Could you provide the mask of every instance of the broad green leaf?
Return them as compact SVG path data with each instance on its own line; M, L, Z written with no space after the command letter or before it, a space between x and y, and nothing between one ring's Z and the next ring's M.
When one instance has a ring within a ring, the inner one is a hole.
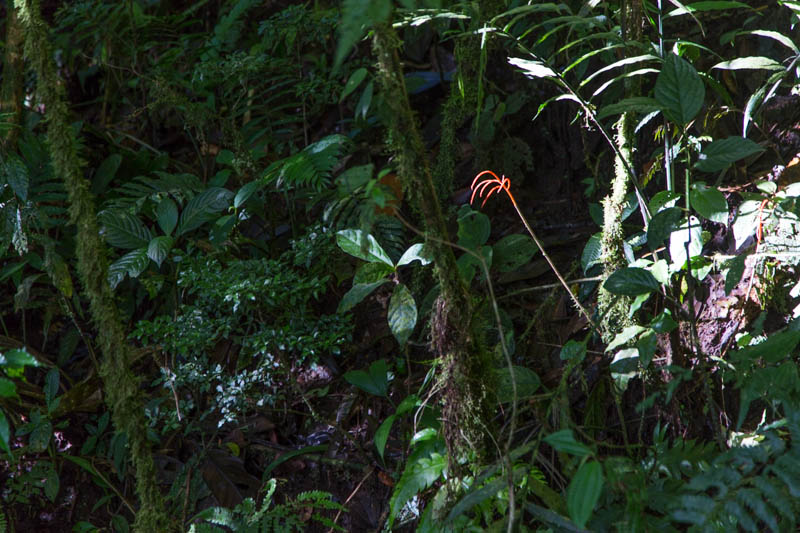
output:
M162 263L168 255L174 244L174 239L169 236L159 236L152 239L149 244L147 250L147 256L155 262L160 267Z
M646 97L631 97L620 101L614 104L607 105L600 109L598 113L598 118L601 119L614 115L630 112L636 112L645 114L660 110L661 108L658 101L652 98Z
M587 461L578 469L567 490L567 508L570 517L580 529L585 527L592 514L602 492L604 481L602 467L598 461Z
M266 181L261 179L257 179L246 184L239 189L235 196L233 205L237 209L243 205L253 194L266 186Z
M659 290L659 283L649 271L638 267L627 267L612 273L605 282L603 286L606 290L614 294L634 297L642 294L646 294Z
M493 246L493 253L492 264L502 272L509 272L517 269L528 263L534 255L538 252L538 248L529 236L521 234L512 234L504 237Z
M776 363L790 356L800 342L800 331L790 331L786 330L780 332L771 334L767 339L757 344L745 347L735 352L732 357L737 361L756 361L762 358L765 362L772 363Z
M209 234L209 240L212 244L221 245L229 236L235 224L237 218L235 214L231 214L227 215L224 215L218 218L211 227Z
M235 155L232 151L227 149L222 149L224 150L220 150L215 159L216 162L223 165L231 165L235 159Z
M649 326L657 333L664 334L672 331L679 326L673 319L670 310L666 310L654 317Z
M101 212L98 217L104 228L103 229L106 239L113 247L124 249L133 249L147 246L152 238L150 230L143 225L139 219L127 212L115 211L110 211L106 210Z
M643 369L647 369L649 366L657 349L658 338L654 330L648 329L640 336L636 344L639 355L639 361Z
M381 262L394 268L394 263L380 245L375 238L370 235L365 236L361 230L351 230L338 230L336 239L339 247L345 252L360 259L370 262ZM366 238L366 247L362 246Z
M761 201L757 200L746 200L738 206L736 217L732 225L736 250L739 251L744 244L751 236L755 235L761 210Z
M636 325L626 327L616 335L610 344L606 347L605 351L607 352L625 345L633 339L638 337L645 329L643 326Z
M22 368L26 366L32 366L36 367L40 366L39 362L31 355L23 349L12 349L0 354L0 369L5 368Z
M174 201L168 197L164 197L159 203L156 209L156 219L159 226L165 235L170 235L176 226L178 219L178 210Z
M581 255L581 264L584 275L593 266L602 262L602 245L601 241L602 235L601 233L595 233L587 242Z
M398 261L397 267L409 264L418 260L423 265L430 264L431 260L424 247L424 244L419 243L411 246L405 251Z
M122 256L110 265L108 271L108 282L112 289L115 289L119 283L123 280L126 274L133 278L138 277L147 267L149 263L149 259L147 253L147 248L140 248Z
M652 197L649 203L649 208L652 213L657 213L662 210L670 207L674 207L681 195L672 191L660 191Z
M704 172L716 172L724 169L734 162L757 153L763 152L764 148L749 139L737 136L733 136L725 139L714 141L708 145L700 152L698 161L695 165L695 168Z
M689 195L691 206L703 217L717 223L726 224L728 217L728 207L727 202L724 196L718 189L709 187L704 182L697 182L692 185Z
M574 438L572 430L568 429L564 429L545 436L543 440L558 451L579 457L584 457L593 453L587 446L581 443Z
M344 295L337 309L337 313L343 313L348 311L363 300L376 289L390 280L387 279L381 279L381 280L369 283L364 283L354 284L352 288Z
M121 164L123 157L119 154L112 154L103 160L103 161L98 167L92 181L92 194L99 195L106 191L108 186L114 178Z
M45 396L45 403L48 407L48 410L52 410L50 407L57 395L59 387L59 369L53 368L45 375L45 385L43 389Z
M436 452L421 455L415 453L411 455L390 499L390 510L388 528L390 532L394 520L397 514L411 498L421 491L427 488L438 480L447 466L447 458L444 454Z
M356 271L353 280L353 286L360 284L368 284L380 281L386 281L387 276L395 270L384 263L363 263Z
M3 166L3 173L6 181L14 193L22 202L26 202L28 197L29 183L29 176L28 169L20 158L12 154Z
M647 243L651 250L656 250L662 245L674 230L678 227L680 222L683 217L683 211L676 207L670 207L657 212L652 218L647 230Z
M457 259L457 265L460 273L465 282L470 283L474 277L477 271L483 274L484 270L482 265L480 259L471 253L464 253ZM493 256L493 248L490 246L483 246L480 250L481 257L485 263L487 269L491 268Z
M385 359L379 359L371 364L368 371L360 370L347 372L343 376L346 381L370 394L386 397L388 393L388 387L391 376L386 363Z
M712 69L733 70L783 70L784 68L782 64L768 57L753 56L736 58L728 61L721 62L713 66Z
M790 49L796 54L800 54L800 48L788 37L776 31L762 30L754 30L750 31L746 31L738 32L737 35L748 34L770 38L780 43Z
M467 204L461 207L458 216L458 245L476 251L487 242L491 229L490 219L484 214L480 212L472 210Z
M566 344L563 345L560 354L560 360L575 360L579 362L585 358L587 351L586 343L573 340L569 340Z
M437 431L432 428L426 428L419 431L413 435L409 445L413 448L417 443L428 441L437 437L438 435Z
M662 70L657 79L655 87L655 97L668 119L682 127L689 123L700 110L704 102L705 90L702 80L692 65L683 59L674 54L669 54L664 60Z
M46 496L51 502L55 502L57 496L59 491L60 482L58 474L52 467L48 471L44 483L44 492Z
M509 63L521 69L526 76L533 79L540 78L551 78L556 77L556 73L548 66L541 62L536 60L529 60L513 57L508 59Z
M358 118L366 119L373 98L374 90L374 83L370 81L362 93L357 104L353 115Z
M35 425L30 433L29 442L29 447L32 452L42 452L46 450L51 438L53 431L52 425L48 420L44 419Z
M17 398L16 384L11 380L0 376L0 398Z
M404 346L413 332L417 321L417 308L413 297L407 287L403 284L398 284L395 287L389 303L388 312L388 320L391 331L401 346Z
M529 368L513 365L514 375L513 377L516 382L517 390L517 400L521 400L533 396L540 386L541 382L539 376ZM512 376L509 367L503 367L495 369L496 379L496 393L499 403L509 403L513 401Z
M4 412L0 409L0 448L6 452L7 454L11 454L10 445L9 447L10 437L10 427L7 419Z
M396 418L396 415L390 415L383 421L376 431L374 437L374 444L382 461L384 456L386 443L393 423Z
M210 187L192 198L187 204L180 216L180 221L178 226L176 235L180 236L199 227L215 218L219 212L228 207L233 196L232 192L226 189L219 187Z
M359 86L366 77L368 73L366 68L361 67L355 70L350 76L345 84L339 99L340 103Z
M741 279L744 272L745 266L746 255L741 254L726 262L727 271L725 279L725 292L728 296L733 289L737 286Z
M669 247L671 263L670 268L672 272L676 272L682 269L686 264L688 260L701 254L703 245L702 240L702 230L698 218L691 216L689 222L683 222L680 227L671 233ZM688 245L688 256L687 253L687 243Z

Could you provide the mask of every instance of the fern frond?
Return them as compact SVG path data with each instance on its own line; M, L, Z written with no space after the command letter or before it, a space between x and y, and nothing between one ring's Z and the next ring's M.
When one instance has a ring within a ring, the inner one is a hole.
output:
M319 192L330 184L330 176L333 169L338 163L349 142L347 137L337 134L328 136L308 146L301 151L284 159L275 162L269 166L265 173L265 180L270 181L275 181L277 188L282 190L307 187Z

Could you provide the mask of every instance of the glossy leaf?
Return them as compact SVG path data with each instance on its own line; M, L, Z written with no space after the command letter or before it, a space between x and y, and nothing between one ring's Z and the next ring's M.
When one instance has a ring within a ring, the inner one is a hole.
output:
M414 261L418 261L423 265L431 264L431 259L424 246L424 244L419 243L413 245L406 250L397 262L397 267L409 264Z
M176 235L180 236L199 227L208 222L216 218L217 214L228 206L233 196L232 192L226 189L219 187L210 187L192 198L181 213Z
M689 194L691 207L698 213L705 218L714 222L726 224L728 217L728 205L724 195L718 189L706 186L703 182L698 182L693 184Z
M374 84L371 80L362 93L356 106L354 114L356 118L366 119L370 107L372 102L374 90Z
M147 250L147 256L155 262L160 267L162 263L168 255L174 244L174 238L167 236L159 236L152 239L149 244Z
M149 263L149 259L147 253L147 248L141 248L124 255L109 265L108 274L108 280L112 289L115 289L119 283L123 280L126 274L133 278L138 277L147 267Z
M719 63L713 66L712 69L733 70L783 70L784 68L779 62L767 57L755 56L741 57Z
M366 261L375 263L380 262L388 265L394 269L394 263L380 245L375 238L370 235L366 235L360 230L355 230L351 229L338 231L336 235L337 244L343 251L353 256ZM362 245L366 239L366 246Z
M127 212L113 211L104 211L97 215L103 227L106 239L113 247L124 249L133 249L147 246L152 238L152 235L149 229L145 227L139 219Z
M703 245L702 240L702 230L698 219L692 216L689 222L685 222L676 230L670 235L670 240L669 247L671 262L670 268L673 273L680 270L685 266L688 260L701 254ZM687 243L688 245L688 256L687 253Z
M0 354L0 368L22 368L26 366L31 366L36 367L40 366L38 361L24 349L11 349Z
M550 67L539 61L535 60L529 60L515 57L513 58L509 58L508 62L522 70L524 75L532 79L541 78L551 78L556 76L556 74Z
M562 346L559 356L561 360L566 360L580 362L585 358L587 351L586 343L573 340L570 340Z
M668 54L664 60L661 72L657 79L655 87L655 98L662 107L663 111L668 118L680 126L685 126L696 116L704 103L705 89L702 80L692 65L685 60L674 54Z
M368 72L366 68L361 67L352 72L352 73L345 84L338 102L341 102L359 86L367 76Z
M602 492L604 481L602 467L598 461L587 461L578 469L567 490L567 508L570 517L580 529L585 527L592 514Z
M178 217L178 210L174 201L168 197L164 197L159 203L156 209L156 220L159 226L165 235L170 235L177 225Z
M538 250L536 244L531 240L529 236L521 234L511 234L503 238L493 246L493 253L492 264L502 272L507 272L515 270L528 263Z
M738 206L736 217L731 228L733 231L735 250L740 251L749 238L755 235L758 225L759 216L761 212L761 201L757 200L746 200Z
M643 268L635 267L628 267L617 271L610 275L603 285L606 290L614 294L634 297L642 294L646 294L659 290L659 283L651 273Z
M558 451L579 457L583 457L592 454L592 451L586 446L578 441L574 438L572 430L564 429L550 434L544 437L544 441Z
M389 303L388 312L388 320L390 329L400 345L404 346L413 332L417 321L417 308L413 297L407 287L402 284L395 285L395 287Z
M241 187L234 197L233 205L237 209L243 205L252 195L266 186L266 181L259 179L250 182Z
M430 486L438 480L447 466L447 457L441 453L433 452L424 457L413 454L409 459L402 475L397 484L390 500L390 512L388 528L391 530L392 523L397 514L414 495Z
M715 172L723 170L729 166L734 162L752 155L762 152L764 148L749 139L737 136L733 136L725 139L714 141L705 147L699 155L699 159L695 166L696 169L704 172Z

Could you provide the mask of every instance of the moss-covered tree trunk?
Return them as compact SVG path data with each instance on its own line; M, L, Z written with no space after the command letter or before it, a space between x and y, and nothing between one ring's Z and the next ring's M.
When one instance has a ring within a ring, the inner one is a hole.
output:
M8 124L9 128L2 137L2 146L4 150L12 150L16 142L21 124L24 93L24 64L23 51L24 35L16 11L13 7L13 1L7 3L5 26L5 43L3 63L3 79L0 88L0 111L3 115L3 122Z
M126 433L136 477L136 490L141 504L134 523L134 530L144 533L169 531L173 528L166 514L156 479L156 472L150 445L147 439L147 425L139 392L139 382L130 369L132 350L126 342L126 335L113 294L107 281L107 250L100 237L93 199L82 171L83 162L79 158L75 133L71 127L64 88L57 74L48 37L48 27L41 17L38 0L14 0L25 31L25 51L37 76L37 96L45 107L45 118L47 122L47 141L55 173L63 177L70 204L69 209L71 222L77 225L76 246L77 269L89 304L103 358L100 371L104 382L104 393L116 428Z
M441 292L433 312L432 325L432 339L441 359L443 372L440 377L444 392L443 416L445 437L452 459L463 457L465 452L473 451L483 455L488 439L487 376L491 376L489 356L473 326L475 318L473 302L459 274L454 253L450 245L447 229L417 123L410 106L397 50L401 44L391 26L381 24L374 29L373 49L378 61L379 77L392 120L389 126L390 148L407 198L414 209L422 215L427 238L425 242L433 257Z

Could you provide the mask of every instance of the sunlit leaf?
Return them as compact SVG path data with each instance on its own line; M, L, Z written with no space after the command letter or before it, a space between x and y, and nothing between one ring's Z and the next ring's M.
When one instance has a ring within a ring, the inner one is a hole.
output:
M702 80L692 65L685 60L674 54L668 54L664 60L662 70L657 79L655 87L655 98L662 107L663 111L668 118L680 126L686 125L694 118L704 104L705 90Z
M394 263L380 245L375 238L367 234L366 235L360 230L351 230L339 230L336 235L337 244L343 251L353 256L366 261L373 262L382 262L394 268Z
M615 294L634 297L643 294L647 294L659 289L659 283L651 273L643 268L635 267L628 267L616 271L608 277L603 286L608 291Z
M706 172L716 172L724 169L734 162L765 150L758 144L748 139L738 136L733 136L725 139L715 141L704 147L699 156L699 159L695 166L698 170Z
M396 285L389 303L388 314L388 318L390 329L400 345L405 345L414 330L417 320L417 308L413 297L407 287L402 284Z
M706 186L705 183L697 182L692 185L689 195L691 205L701 216L714 222L725 224L728 218L728 206L724 195L716 188Z

